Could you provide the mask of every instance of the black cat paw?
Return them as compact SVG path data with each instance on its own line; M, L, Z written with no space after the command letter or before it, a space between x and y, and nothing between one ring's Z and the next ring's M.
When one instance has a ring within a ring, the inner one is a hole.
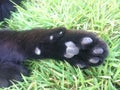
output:
M86 68L92 66L97 66L103 63L104 59L107 57L108 53L108 51L106 43L102 40L97 37L93 33L87 32L82 32L76 31L78 32L73 33L75 32L70 33L69 31L68 33L64 39L65 39L64 41L65 49L64 58L71 64L78 67L82 68Z
M28 75L28 72L23 66L9 62L5 62L7 63L0 63L0 87L2 88L10 86L12 83L10 82L14 80L21 81L22 81L22 77L21 74L26 75Z

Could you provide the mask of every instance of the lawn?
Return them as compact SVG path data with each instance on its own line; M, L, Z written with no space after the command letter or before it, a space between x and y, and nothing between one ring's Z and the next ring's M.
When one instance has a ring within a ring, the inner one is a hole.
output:
M18 6L16 6L17 8L17 12L13 13L11 19L7 20L6 18L5 22L7 23L6 27L11 29L18 30L28 30L32 28L38 27L43 28L52 28L62 26L67 28L68 29L84 30L89 31L96 33L99 37L106 41L108 45L109 51L109 56L108 56L103 64L97 67L93 67L88 69L81 70L81 69L70 66L67 62L63 63L64 62L58 62L54 60L49 59L40 61L41 62L35 61L29 61L26 63L28 66L31 71L32 69L31 76L29 77L24 77L23 75L24 82L18 82L18 84L15 84L10 87L3 89L6 90L120 90L120 0L26 0L22 3L22 7ZM0 23L1 26L3 24L1 23Z

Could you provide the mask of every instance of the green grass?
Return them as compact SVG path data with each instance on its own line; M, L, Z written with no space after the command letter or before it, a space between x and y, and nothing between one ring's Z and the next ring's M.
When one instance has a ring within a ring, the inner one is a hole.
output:
M75 68L71 66L67 63L59 62L51 60L44 60L39 62L33 61L28 61L29 67L32 71L32 75L29 77L24 77L23 75L24 81L25 82L19 82L8 88L3 89L6 90L116 90L120 89L120 0L27 0L23 3L23 7L17 6L18 10L17 12L12 14L11 20L7 20L4 22L8 23L8 27L15 30L21 30L30 29L35 27L48 28L52 28L56 27L63 26L67 27L69 29L73 29L80 30L80 29L97 33L97 35L107 42L108 44L110 54L103 64L97 67L93 67L85 70L81 70L77 68Z

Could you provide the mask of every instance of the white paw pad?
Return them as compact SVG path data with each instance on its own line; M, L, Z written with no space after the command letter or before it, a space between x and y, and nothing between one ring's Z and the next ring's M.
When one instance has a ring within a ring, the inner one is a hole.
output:
M94 58L89 59L89 62L95 64L96 64L101 60L97 57L92 57Z
M93 51L93 54L103 54L104 50L103 49L98 47L99 48L95 48Z
M84 64L76 64L77 67L81 68L81 69L86 67L86 65Z
M54 36L52 34L49 39L52 40L53 40Z
M71 41L69 41L65 43L66 47L66 52L64 56L64 57L68 58L72 58L73 56L78 54L79 52L79 48Z
M88 37L84 37L81 42L82 45L86 45L92 43L93 42L92 38Z
M64 33L61 31L60 30L59 35L62 35Z
M36 55L40 55L41 54L41 50L37 47L35 49L35 53Z

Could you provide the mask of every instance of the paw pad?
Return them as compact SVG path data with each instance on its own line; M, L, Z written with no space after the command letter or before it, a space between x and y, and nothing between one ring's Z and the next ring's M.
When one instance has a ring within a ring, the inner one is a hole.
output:
M93 50L93 54L101 54L105 51L101 48L96 48Z
M82 45L86 45L92 43L93 42L92 38L88 37L84 37L81 42Z
M36 55L40 55L41 54L41 50L37 47L35 49L35 53Z
M94 57L90 59L89 58L89 62L93 64L97 64L100 60L98 57Z
M63 56L67 58L72 58L73 56L78 54L79 52L79 48L71 41L65 43L66 47L66 54Z
M54 36L52 34L50 37L50 40L53 40Z
M61 35L64 33L61 31L58 33Z
M86 68L87 66L84 64L76 64L76 66L82 69L82 68Z

